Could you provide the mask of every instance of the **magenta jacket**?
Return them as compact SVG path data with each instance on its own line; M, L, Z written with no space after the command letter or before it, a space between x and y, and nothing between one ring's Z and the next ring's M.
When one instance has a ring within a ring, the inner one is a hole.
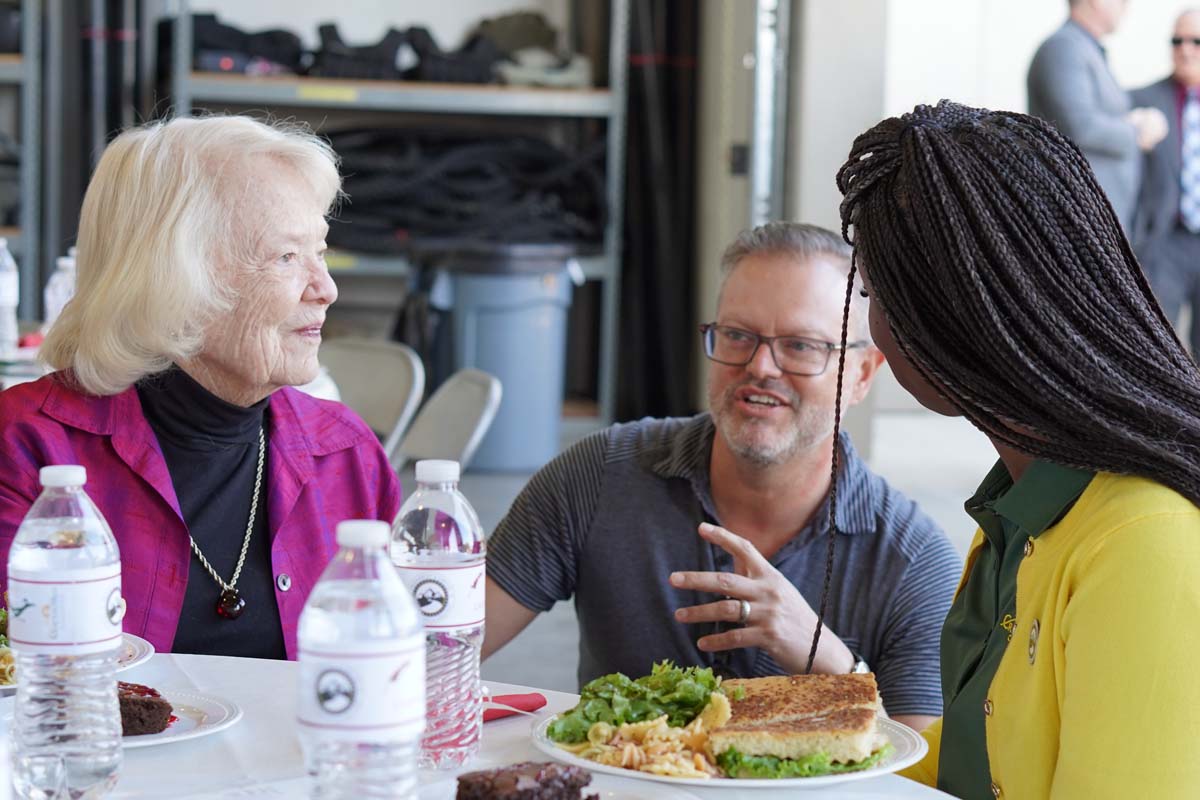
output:
M40 492L38 468L55 464L79 464L88 468L87 492L106 518L120 547L124 596L128 605L123 629L149 640L159 652L170 652L183 602L191 555L188 533L159 443L145 418L135 388L107 397L88 396L68 386L59 372L0 393L0 573L5 587L8 551L21 521ZM341 403L318 400L287 387L271 395L266 491L272 563L277 578L285 574L292 580L276 580L276 594L288 657L295 659L297 625L304 601L335 550L335 525L350 518L392 521L400 508L400 484L373 432Z

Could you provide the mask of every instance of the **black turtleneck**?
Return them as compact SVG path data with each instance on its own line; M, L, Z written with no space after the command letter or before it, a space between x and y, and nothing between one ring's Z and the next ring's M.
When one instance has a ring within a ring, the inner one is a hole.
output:
M161 447L187 528L201 551L225 582L232 578L246 532L255 481L260 426L269 439L267 399L247 408L231 404L212 394L180 369L173 368L140 381L137 388L143 411ZM267 519L267 464L266 460L253 532L236 588L246 603L243 613L234 621L218 616L215 609L222 589L192 553L184 601L172 652L283 659L286 654L275 591Z

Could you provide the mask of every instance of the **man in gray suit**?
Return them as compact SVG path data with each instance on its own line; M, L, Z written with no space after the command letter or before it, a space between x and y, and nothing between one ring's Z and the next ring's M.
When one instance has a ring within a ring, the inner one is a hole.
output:
M1165 140L1146 154L1144 166L1144 175L1134 227L1135 249L1167 317L1176 324L1182 304L1187 302L1192 308L1191 345L1193 355L1200 353L1200 321L1196 318L1200 305L1200 8L1182 12L1176 21L1171 41L1173 65L1173 75L1132 93L1136 103L1160 110L1168 120L1169 130Z
M1132 107L1128 93L1118 85L1110 70L1100 39L1115 31L1125 10L1126 0L1069 0L1070 17L1066 23L1041 44L1032 61L1027 78L1029 113L1050 121L1078 145L1090 164L1127 233L1131 229L1140 181L1140 150L1149 150L1166 134L1166 121L1159 111Z

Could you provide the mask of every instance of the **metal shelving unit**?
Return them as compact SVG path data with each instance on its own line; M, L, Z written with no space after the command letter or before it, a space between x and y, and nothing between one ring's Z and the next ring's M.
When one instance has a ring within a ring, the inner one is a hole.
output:
M39 235L41 198L39 177L41 158L41 26L42 4L39 0L21 0L21 54L0 54L0 84L20 91L20 120L19 143L21 153L18 228L0 228L0 235L8 239L10 250L17 259L20 273L19 317L26 321L38 318L42 285L39 263Z
M340 80L294 76L253 78L192 71L192 27L188 0L177 0L172 58L172 103L176 114L190 114L195 106L211 107L220 103L254 108L297 107L333 110L460 115L595 119L607 121L606 190L609 214L602 255L577 259L586 279L601 282L600 354L598 384L599 415L594 418L571 418L565 422L568 437L611 422L615 414L624 183L627 73L630 0L611 0L608 89L574 90L391 81ZM404 258L334 252L326 259L335 274L404 277L410 269Z

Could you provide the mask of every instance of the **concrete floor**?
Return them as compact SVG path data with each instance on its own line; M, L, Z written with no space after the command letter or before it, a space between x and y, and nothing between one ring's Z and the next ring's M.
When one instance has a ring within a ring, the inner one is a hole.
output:
M965 551L976 528L961 507L997 458L987 439L964 420L944 418L917 408L887 374L878 380L874 390L876 409L872 424L873 441L871 467L915 501L942 526L961 553ZM578 643L574 607L569 603L560 603L551 612L541 615L525 631L483 665L483 675L487 679L575 692ZM493 530L529 476L467 472L462 488L475 506L487 531ZM404 486L411 486L411 474L404 476Z

